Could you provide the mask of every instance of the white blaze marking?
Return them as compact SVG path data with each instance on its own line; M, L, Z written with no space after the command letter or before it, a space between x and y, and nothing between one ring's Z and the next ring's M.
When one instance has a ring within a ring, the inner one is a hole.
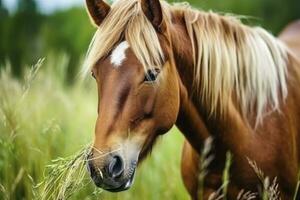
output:
M129 49L129 45L127 41L124 41L120 43L113 51L111 55L111 62L116 68L120 66L126 57L125 52L128 47Z

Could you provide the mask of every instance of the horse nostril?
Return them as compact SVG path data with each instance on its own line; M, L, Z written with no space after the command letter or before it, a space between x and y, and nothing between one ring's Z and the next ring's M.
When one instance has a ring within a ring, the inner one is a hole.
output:
M115 155L112 159L110 163L109 162L108 171L109 175L113 178L117 178L121 176L124 170L124 167L123 162L121 157L117 155Z

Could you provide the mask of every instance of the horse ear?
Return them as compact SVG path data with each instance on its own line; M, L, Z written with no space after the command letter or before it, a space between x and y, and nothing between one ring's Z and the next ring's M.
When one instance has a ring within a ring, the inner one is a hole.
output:
M143 11L145 15L152 24L157 31L163 31L163 26L164 28L162 8L159 0L141 0L141 6Z
M110 6L102 0L86 0L86 3L89 14L93 22L98 26L102 23L105 17L106 17L110 10Z

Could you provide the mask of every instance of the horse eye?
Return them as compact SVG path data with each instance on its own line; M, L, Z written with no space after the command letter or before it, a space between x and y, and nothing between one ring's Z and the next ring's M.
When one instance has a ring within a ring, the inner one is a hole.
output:
M157 77L160 72L160 70L158 69L149 69L146 74L144 80L144 82L153 82L155 81Z

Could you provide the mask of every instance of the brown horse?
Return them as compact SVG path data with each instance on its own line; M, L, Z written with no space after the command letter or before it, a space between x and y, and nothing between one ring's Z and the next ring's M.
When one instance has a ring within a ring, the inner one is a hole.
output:
M231 151L233 155L233 161L230 170L230 183L228 189L228 198L233 200L241 189L257 191L259 182L256 174L248 163L247 158L255 161L262 171L270 178L277 177L281 193L283 199L291 199L295 189L300 157L300 92L298 88L300 81L300 65L295 56L283 43L262 29L249 27L243 24L235 17L197 11L185 4L170 5L164 1L154 0L118 0L111 6L100 0L87 0L87 7L92 20L98 28L90 46L85 65L85 71L91 71L97 82L99 100L94 145L89 157L89 168L91 176L97 186L115 192L130 188L137 165L149 152L158 136L165 133L175 124L185 136L187 141L183 154L183 178L192 198L197 199L197 190L198 156L202 149L204 140L212 135L214 139L212 153L216 156L207 168L208 173L204 181L204 200L221 186L226 152Z

